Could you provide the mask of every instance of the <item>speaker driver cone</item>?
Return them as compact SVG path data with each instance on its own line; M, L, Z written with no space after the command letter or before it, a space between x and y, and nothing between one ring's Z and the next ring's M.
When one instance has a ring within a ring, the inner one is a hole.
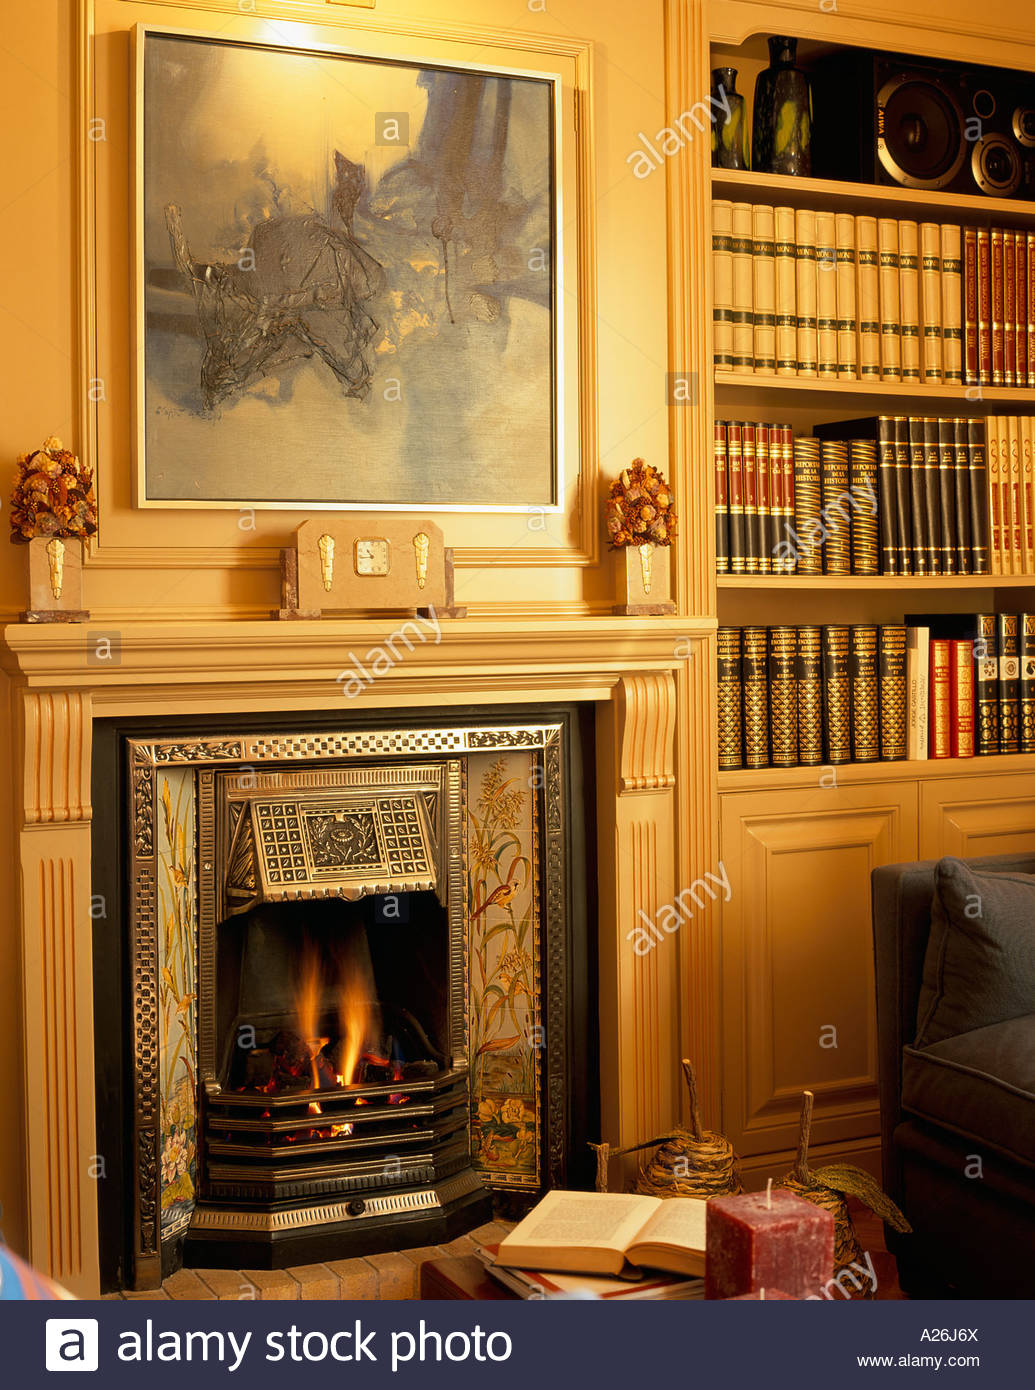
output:
M1018 143L1027 148L1035 148L1035 108L1027 107L1016 107L1012 117L1012 127L1013 133Z
M1014 194L1020 185L1022 174L1022 164L1015 146L1002 135L993 133L984 136L974 144L971 162L974 179L981 191L992 196L1006 197Z
M924 189L939 189L951 183L963 165L966 157L962 108L951 90L934 77L907 72L896 75L885 83L877 97L878 131L878 155L882 165L895 181L905 186Z

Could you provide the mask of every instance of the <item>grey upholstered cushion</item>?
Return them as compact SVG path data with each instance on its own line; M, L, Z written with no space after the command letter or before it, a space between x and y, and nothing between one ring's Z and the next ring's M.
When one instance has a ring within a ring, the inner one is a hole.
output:
M902 1107L917 1116L973 1141L979 1154L988 1147L1035 1168L1035 1013L943 1040L925 1048L906 1047L903 1051Z
M930 931L918 1004L916 1047L926 1047L939 1041L1035 1012L1035 876L1021 873L975 872L957 858L943 858L936 866Z

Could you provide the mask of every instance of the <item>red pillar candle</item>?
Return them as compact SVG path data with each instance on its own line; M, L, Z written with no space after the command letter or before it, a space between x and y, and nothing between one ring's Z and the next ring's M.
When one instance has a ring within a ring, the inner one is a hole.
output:
M706 1299L724 1299L757 1292L762 1288L782 1290L796 1300L818 1292L833 1276L835 1222L832 1214L782 1188L764 1192L709 1199L706 1211Z

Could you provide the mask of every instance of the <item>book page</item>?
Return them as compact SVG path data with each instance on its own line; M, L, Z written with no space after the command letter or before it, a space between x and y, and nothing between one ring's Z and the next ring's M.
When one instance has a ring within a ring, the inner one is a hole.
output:
M620 1250L637 1237L646 1217L651 1216L655 1207L664 1205L659 1199L629 1194L578 1193L551 1191L500 1245L504 1252L508 1246L535 1246L598 1247Z
M652 1244L664 1244L686 1248L696 1251L704 1251L706 1244L706 1201L702 1199L674 1197L660 1201L658 1208L644 1225L635 1239L635 1245Z

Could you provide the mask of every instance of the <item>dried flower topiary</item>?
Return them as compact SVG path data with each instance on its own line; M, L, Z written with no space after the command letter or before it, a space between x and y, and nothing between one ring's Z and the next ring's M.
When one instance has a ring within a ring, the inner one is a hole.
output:
M638 457L611 485L606 505L606 521L611 548L618 548L651 544L668 547L676 533L676 518L671 493L662 474Z
M12 542L27 542L36 537L84 538L97 532L97 512L92 472L55 437L49 437L39 450L18 456L19 469L11 499Z

